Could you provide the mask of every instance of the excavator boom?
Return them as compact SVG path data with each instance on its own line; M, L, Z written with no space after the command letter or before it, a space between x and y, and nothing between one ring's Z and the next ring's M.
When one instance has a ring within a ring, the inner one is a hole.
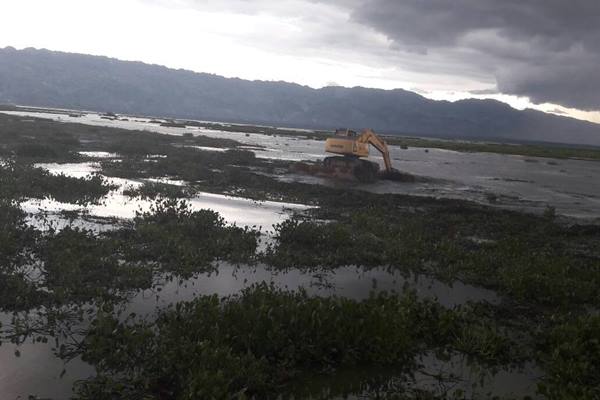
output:
M388 147L385 141L378 136L370 129L365 129L362 134L358 137L357 141L360 143L368 143L374 146L382 155L384 160L385 168L387 172L391 172L392 168L390 156Z

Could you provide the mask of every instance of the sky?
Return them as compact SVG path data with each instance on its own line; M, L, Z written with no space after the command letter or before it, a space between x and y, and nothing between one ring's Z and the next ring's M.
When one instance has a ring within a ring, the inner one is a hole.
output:
M333 85L407 89L433 99L452 101L467 98L491 98L506 102L517 109L532 108L600 123L600 0L202 0L0 0L0 47L11 46L20 49L29 47L106 56L246 79L281 80L318 88Z

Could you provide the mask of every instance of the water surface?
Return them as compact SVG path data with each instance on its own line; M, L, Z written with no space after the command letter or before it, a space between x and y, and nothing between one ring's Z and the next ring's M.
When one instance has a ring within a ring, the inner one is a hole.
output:
M486 153L467 153L448 150L415 148L402 149L398 146L389 146L394 167L408 173L429 178L428 182L406 183L383 181L370 185L356 185L361 189L382 193L400 193L424 196L443 197L471 200L499 207L541 213L549 206L555 207L557 213L573 218L600 222L600 162L594 161L553 159L547 158ZM113 120L104 119L98 114L90 113L77 118L61 114L22 112L5 112L14 115L49 118L58 121L115 127L133 130L144 130L173 135L191 134L217 138L229 138L243 143L259 157L295 161L306 160L315 161L326 157L323 142L303 136L304 131L300 129L297 137L214 130L195 127L178 128L161 126L147 118L133 118ZM337 184L325 179L305 176L292 176L283 178L327 184ZM371 148L371 159L382 164L382 158Z

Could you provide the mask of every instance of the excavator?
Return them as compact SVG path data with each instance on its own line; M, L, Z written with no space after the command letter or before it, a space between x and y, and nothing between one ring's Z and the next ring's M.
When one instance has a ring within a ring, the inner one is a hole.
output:
M346 129L337 129L334 136L326 139L325 146L325 152L342 155L324 158L323 165L332 175L344 177L347 176L352 176L363 182L368 182L376 180L379 174L379 164L362 159L369 156L369 145L373 146L382 154L385 167L384 175L390 176L398 172L392 168L388 147L385 141L374 133L371 129L365 129L359 134L352 130Z

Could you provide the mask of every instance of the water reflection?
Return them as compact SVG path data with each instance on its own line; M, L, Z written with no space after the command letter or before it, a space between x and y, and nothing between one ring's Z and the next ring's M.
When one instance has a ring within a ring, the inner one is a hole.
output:
M135 293L121 309L122 316L134 312L140 316L152 317L156 312L180 301L189 301L198 296L216 294L220 296L235 294L255 283L266 282L287 290L307 289L308 294L322 296L336 295L360 300L368 297L370 293L384 291L401 293L406 290L415 290L420 297L438 299L441 304L451 307L471 301L486 301L497 304L501 299L492 291L458 283L451 286L423 275L405 274L385 268L365 269L351 266L330 271L303 271L296 269L282 270L274 269L262 264L253 266L245 265L238 266L226 263L217 263L213 272L201 273L189 279L180 281L166 277L157 283L160 290L146 290ZM33 394L60 399L69 398L73 384L76 380L85 379L93 373L93 368L77 358L65 365L53 353L51 344L27 342L20 346L4 344L0 348L0 359L4 360L0 372L0 398L13 398ZM355 381L345 381L344 375L328 378L347 391L361 393L351 384ZM22 357L15 358L14 352L18 349ZM397 382L398 376L393 376L390 382ZM320 387L328 391L327 386ZM60 377L64 367L64 375Z
M131 219L139 212L148 212L156 201L149 199L134 198L124 194L125 189L139 188L145 181L110 177L106 179L109 184L116 186L116 189L111 191L96 204L80 205L59 202L52 199L29 199L21 203L21 208L30 215L29 221L36 227L42 227L43 223L36 216L47 214L55 214L54 218L59 226L63 226L69 221L59 214L64 211L78 212L93 217L107 219ZM240 226L254 226L265 231L271 230L273 225L281 222L288 218L292 212L305 210L310 207L300 204L269 201L258 201L246 198L203 192L198 192L192 197L185 200L189 203L192 210L209 209L216 211L228 222ZM82 163L52 163L36 164L36 166L46 169L52 174L61 174L77 178L84 178L98 172L100 167L97 162L86 162ZM178 186L185 185L185 182L165 179L148 179L147 181L169 184ZM82 226L89 226L93 231L106 230L99 226L98 220L88 224L84 221L78 222ZM110 226L115 222L109 220Z
M255 266L237 266L227 263L219 263L213 272L204 273L182 282L168 280L164 281L160 292L150 291L143 291L136 295L130 304L128 311L140 314L149 314L158 308L162 308L179 301L188 301L200 295L213 295L225 296L237 293L253 284L265 282L287 290L305 289L310 295L325 296L337 295L358 300L365 299L373 292L394 292L401 293L406 290L415 290L420 297L437 299L443 306L452 307L470 302L486 301L495 304L500 302L499 296L493 291L457 282L451 285L424 275L405 273L393 269L377 268L365 269L361 267L351 266L323 271L310 271L295 269L276 270L261 263Z

